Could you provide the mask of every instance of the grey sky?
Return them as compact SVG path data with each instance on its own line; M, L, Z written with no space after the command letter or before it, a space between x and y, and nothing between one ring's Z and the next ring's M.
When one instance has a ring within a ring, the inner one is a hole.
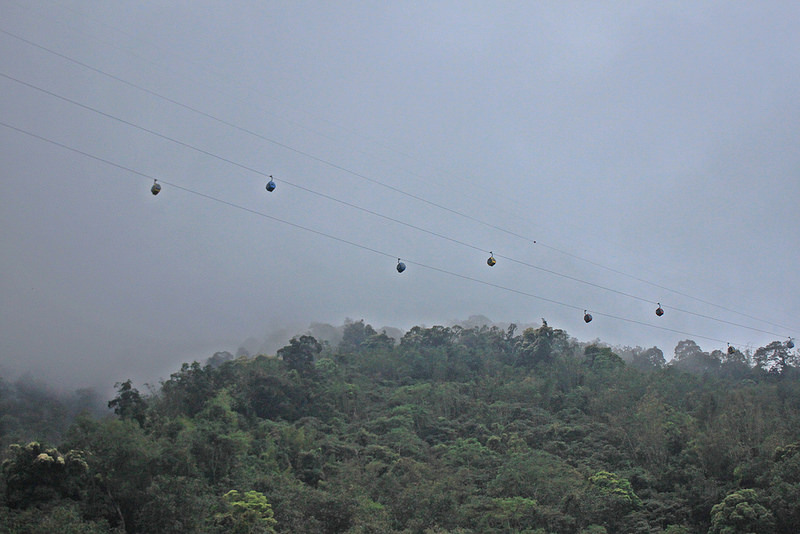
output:
M203 358L282 328L300 330L312 322L341 323L346 317L399 327L440 324L482 313L495 321L534 323L542 317L581 340L659 347L668 355L686 335L645 325L692 333L704 349L766 344L774 335L682 313L677 308L786 336L797 335L800 136L800 8L795 2L432 2L182 2L0 1L0 121L166 182L159 197L149 194L150 180L0 125L0 225L0 372L30 372L71 387L166 377L181 361ZM171 183L388 254L384 256L181 191ZM760 322L603 269L547 247L560 250L775 324ZM475 250L309 193L284 180L482 249ZM535 244L380 186L376 181L540 242ZM180 145L19 83L13 78L178 141ZM647 303L502 259L510 258L642 298ZM574 309L425 268L417 263L564 303ZM152 92L238 126L238 130L157 97ZM279 188L267 194L265 173L274 175ZM398 256L410 265L401 276L393 270ZM583 324L582 308L593 310L595 322ZM491 250L500 260L491 270L484 262ZM660 320L652 313L657 301L668 311Z

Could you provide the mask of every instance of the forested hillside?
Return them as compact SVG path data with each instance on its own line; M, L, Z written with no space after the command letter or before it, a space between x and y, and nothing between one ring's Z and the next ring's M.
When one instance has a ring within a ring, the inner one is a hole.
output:
M35 429L42 442L12 444L4 453L0 531L13 533L223 533L480 533L503 532L568 533L795 533L800 522L800 357L783 342L775 342L752 353L704 352L689 339L679 344L669 365L658 348L611 348L580 343L546 324L517 333L515 327L415 327L397 341L361 322L348 323L340 343L333 347L305 334L270 356L215 357L205 364L187 364L151 392L139 392L129 380L119 383L109 417L81 415L55 443L45 429Z

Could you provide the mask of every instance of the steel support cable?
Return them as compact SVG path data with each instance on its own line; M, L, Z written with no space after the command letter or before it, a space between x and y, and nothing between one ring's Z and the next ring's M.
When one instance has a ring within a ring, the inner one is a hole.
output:
M512 258L498 254L494 254L497 257L522 265L571 280L630 298L651 304L653 304L652 300L604 286L552 270ZM667 306L667 309L693 316L746 329L781 338L791 336L785 336L780 334L730 321L680 308L673 306ZM785 330L792 330L788 328Z
M205 87L215 91L224 96L243 104L253 107L266 114L331 141L342 143L338 139L294 120L268 110L262 106L252 104L206 82ZM147 63L163 68L170 68L166 64L143 56L131 49L95 36L87 36L78 29L64 24L62 20L51 21L69 29L84 38L89 37L103 45L110 46L127 53ZM225 79L224 75L209 69L208 64L194 59L187 55L183 55L154 44L149 44L158 54L163 56L169 54L178 59L194 65L193 69L204 68L215 77L219 79ZM142 42L139 35L130 32L102 21L88 14L54 1L52 3L56 4L63 9L90 20L96 25L104 26L114 32ZM313 119L327 123L342 130L348 130L324 118L308 114ZM289 105L274 97L268 97L282 106L289 107ZM16 5L26 10L31 11L28 5L14 1ZM370 140L352 129L349 133L367 140ZM238 84L238 88L248 90L247 86ZM364 155L370 155L366 152L356 149L355 150ZM21 38L10 33L0 30L10 36ZM411 159L412 156L397 152ZM383 147L389 150L395 150L388 146Z
M266 137L258 133L212 115L111 74L24 38L1 28L0 33L4 34L90 70L146 93L230 127L238 130L280 147L378 185L419 201L528 242L532 244L538 244L544 247L572 258L681 296L763 323L791 331L791 328L720 305L621 271L555 247L543 244L528 237L506 229L402 190L336 164Z
M572 305L512 288L489 282L465 275L458 274L447 270L423 264L410 261L406 261L406 263L426 268L435 271L453 276L499 289L541 300L579 311L588 311L596 315L661 330L722 343L727 343L727 341L716 338L700 335L656 325L651 324L641 321L601 312ZM743 344L733 344L739 346Z
M260 111L294 126L334 142L339 143L360 154L371 157L375 155L344 142L332 136L271 111L262 106L248 102L236 96L206 82L206 87L218 93L239 103L256 108ZM326 123L344 132L355 136L387 150L419 163L425 163L406 152L382 142L378 139L364 135L353 129L343 126L318 115L307 113L309 117L315 120ZM164 49L156 44L149 43L152 48L162 55L170 54L176 58L207 70L210 74L219 79L224 78L219 72L215 72L206 64L196 60L187 55ZM78 10L73 9L57 2L52 2L57 4L62 8L118 33L140 41L139 36L107 23ZM163 63L143 56L130 49L97 37L91 37L97 41L132 55L143 61L164 68L169 68ZM419 178L426 178L430 177L396 165L390 165L396 169ZM270 99L285 107L292 107L271 95ZM440 169L434 169L435 172L455 176L452 172ZM29 6L14 2L23 9L29 10ZM238 88L248 90L248 86L237 84ZM65 26L62 21L56 19L55 23ZM74 28L70 28L73 33L81 33Z
M161 183L214 202L302 230L379 255L393 259L398 256L353 241L286 220L204 193L197 191L174 182L164 180L70 146L1 121L0 125L17 132L73 152L127 172L152 180L157 180ZM528 297L575 310L583 310L584 308L517 289L490 282L419 262L403 258L405 263L418 266L433 271L501 290ZM596 315L660 330L726 344L725 340L669 328L594 310L587 310ZM744 344L736 343L734 345L741 346Z
M40 92L111 119L211 157L264 177L271 177L267 173L245 165L176 139L81 103L53 92L0 72L0 76ZM428 229L423 228L337 198L282 179L281 182L304 191L358 210L472 249L485 252L485 249ZM503 255L496 254L497 257L556 276L647 303L653 303L652 300L611 288ZM690 311L675 307L669 306L670 309L683 313L783 338L788 336Z
M1 28L0 32L23 42L132 87L136 89L184 108L263 140L348 173L428 204L529 242L608 271L707 305L763 323L787 330L793 330L784 325L763 319L686 293L625 272L564 250L527 237L487 222L398 189L330 162L268 138L258 133L229 122L128 81L31 41ZM267 112L272 115L330 140L338 141L325 134L273 113ZM383 147L415 160L411 155L384 145ZM322 120L346 131L347 129L322 118ZM403 170L414 175L419 175L407 170ZM362 137L358 132L350 132ZM363 154L367 154L359 150Z
M272 177L265 172L237 162L148 128L139 125L45 89L0 72L0 77L5 78L58 99L137 129L195 151L266 178ZM309 193L361 211L452 242L479 251L485 251L485 249L442 234L428 229L423 228L332 196L306 187L281 178L279 183L288 185Z
M228 206L303 230L378 254L391 258L396 258L397 256L390 254L317 230L295 223L231 202L199 192L173 182L148 174L114 162L110 160L67 145L1 121L0 125L18 132L95 160L136 175L152 180L156 180L161 183Z
M512 258L498 254L494 254L497 258L501 258L522 265L587 285L624 296L633 299L648 303L653 304L652 300L587 281L568 275ZM695 312L672 306L666 306L670 310L686 314L754 331L779 337L779 338L788 337L777 333L737 323ZM786 330L792 330L787 327Z
M543 247L595 266L681 296L763 323L791 331L789 327L732 309L647 280L604 265L594 261L546 244L450 208L402 190L313 155L266 137L258 133L229 122L165 96L119 77L108 73L0 28L0 32L35 47L124 84L225 125L251 135L280 147L386 188L401 194L480 224ZM672 308L676 310L695 315L708 318L709 316ZM721 320L729 324L737 326L744 326L739 324ZM754 330L777 335L763 330L755 329Z
M673 293L722 310L737 314L750 319L763 323L790 331L793 329L783 325L762 319L731 308L726 307L688 294L656 283L624 272L560 249L546 244L540 241L536 243L543 247L573 258L606 270L632 279L669 292ZM688 311L684 313L693 313ZM703 315L698 316L705 317Z
M258 133L229 122L138 85L94 67L0 28L0 32L25 43L124 84L225 125L251 135L280 147L381 186L414 199L523 240L533 244L538 244L544 247L569 257L672 293L763 323L791 331L791 328L720 305L621 271L555 247L548 245L466 214L404 191L384 183L338 165L334 163L268 138Z
M225 125L256 137L266 142L308 158L361 179L393 191L397 193L475 222L529 242L535 244L535 240L487 222L480 219L413 194L400 189L304 151L295 148L200 110L170 98L114 75L108 73L26 39L0 28L0 32L88 69L108 77L141 91Z

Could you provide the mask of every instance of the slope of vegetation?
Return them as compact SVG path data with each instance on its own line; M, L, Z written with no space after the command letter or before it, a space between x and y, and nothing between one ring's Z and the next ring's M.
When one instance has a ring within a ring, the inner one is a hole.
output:
M750 354L703 353L691 340L680 343L669 366L659 349L620 349L580 344L546 325L517 334L514 328L414 327L398 343L361 322L347 324L341 343L332 348L310 336L296 337L274 357L215 358L205 365L187 363L151 394L140 394L129 381L118 384L118 395L108 403L116 415L103 418L80 416L57 444L23 443L10 446L4 454L0 532L131 533L229 532L240 533L475 533L508 532L563 533L791 533L800 522L800 377L797 354L778 341Z

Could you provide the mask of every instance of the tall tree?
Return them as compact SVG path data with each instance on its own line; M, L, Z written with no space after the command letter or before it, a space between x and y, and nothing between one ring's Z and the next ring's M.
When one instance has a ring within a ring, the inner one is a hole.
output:
M774 532L775 521L771 512L760 503L760 499L756 491L752 489L740 489L730 494L720 503L714 506L711 511L711 527L708 534L753 534Z
M538 329L528 328L524 331L518 340L516 346L516 365L528 367L541 363L550 362L558 354L562 352L567 340L566 334L563 330L553 329L544 322Z
M290 344L278 350L277 354L287 365L291 369L297 371L302 377L308 377L314 374L314 362L316 357L322 350L322 346L314 337L306 335L290 339Z
M800 479L800 441L777 449L774 456L775 462L770 474L768 490L769 504L771 510L775 513L777 521L777 531L781 534L789 534L795 532L800 524Z
M354 353L360 351L362 346L367 339L377 334L371 325L365 324L363 319L355 322L345 322L342 340L338 346L338 350L343 353Z
M778 341L773 341L766 346L757 349L754 355L754 360L757 366L770 373L783 374L791 367L796 367L800 361L800 357L798 357L797 351L793 352L789 349L785 343Z
M720 361L701 349L694 340L682 340L676 346L674 352L674 358L671 365L688 372L699 374L717 370L720 365Z
M633 358L631 362L631 366L640 370L649 371L660 369L666 365L666 361L662 350L655 346L644 350L636 350L633 354Z
M262 493L255 491L240 492L236 490L231 490L222 497L226 506L224 510L216 515L216 520L219 526L224 528L224 532L234 534L276 534L275 528L276 522L271 505Z
M131 419L137 421L141 427L145 422L147 403L142 397L137 389L133 387L130 378L124 382L115 384L118 393L116 397L108 402L108 407L113 410L121 419Z

